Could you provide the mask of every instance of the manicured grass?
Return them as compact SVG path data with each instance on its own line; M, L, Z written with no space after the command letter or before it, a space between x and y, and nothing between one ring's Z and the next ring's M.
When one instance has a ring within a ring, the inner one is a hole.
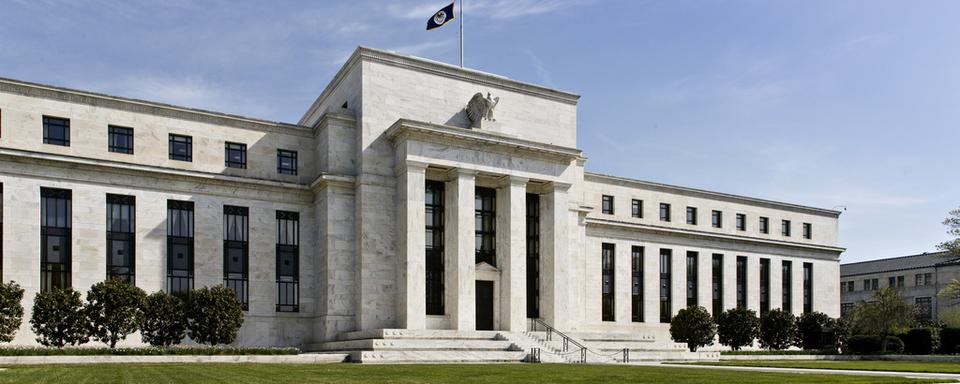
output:
M238 364L93 364L89 365L11 366L0 372L0 383L68 383L73 384L96 383L293 383L454 383L458 384L477 383L688 383L933 383L938 381L908 379L892 377L776 373L640 366L524 364L480 365L363 365L349 364L303 365Z
M944 362L885 361L881 360L847 361L825 361L821 360L809 361L797 361L748 360L744 361L724 361L716 363L695 363L701 365L744 366L757 367L826 369L849 370L884 371L913 372L938 373L960 373L960 363Z
M79 356L102 355L224 355L296 355L300 353L300 349L288 347L279 347L275 348L265 347L223 347L193 346L177 346L169 348L151 347L123 348L91 347L69 347L60 349L56 348L34 347L0 347L0 356Z

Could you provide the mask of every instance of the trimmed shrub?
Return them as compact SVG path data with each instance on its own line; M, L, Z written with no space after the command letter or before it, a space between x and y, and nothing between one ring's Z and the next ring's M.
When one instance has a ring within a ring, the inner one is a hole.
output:
M939 330L935 328L915 328L900 336L904 344L904 352L912 354L924 355L933 353L939 349Z
M139 329L144 317L142 309L146 296L143 290L127 282L115 278L107 281L95 283L87 294L87 303L84 309L87 318L89 335L94 339L107 344L110 348L114 348L117 342L125 339L127 335L135 332Z
M143 340L153 346L160 347L168 347L180 343L185 336L188 324L186 310L186 305L180 298L162 291L158 291L146 297L143 311L144 319L141 325L141 331Z
M198 343L212 345L233 343L244 320L242 306L234 291L228 288L219 285L209 288L205 287L192 292L188 309L189 327L189 336Z
M848 338L846 353L853 354L875 354L879 352L881 347L881 340L879 336L873 335L856 335Z
M810 312L800 316L796 324L797 331L796 335L797 339L797 345L803 349L816 350L825 348L829 340L824 333L836 327L836 321L825 314L820 312Z
M904 343L899 337L893 336L886 336L886 353L901 354L904 350Z
M719 336L719 342L723 345L729 346L734 351L740 350L742 346L752 346L754 340L759 334L759 320L757 317L756 312L745 308L733 308L719 314L717 318L717 328Z
M953 354L960 353L960 328L947 327L949 328L943 328L940 333L940 353L947 354Z
M17 283L11 281L5 284L0 284L0 342L8 342L12 341L22 322L24 311L21 301L22 302L24 291Z
M796 332L796 322L794 314L779 309L775 309L769 311L760 318L759 339L759 343L762 348L773 350L783 350L788 348L794 343Z
M670 330L671 338L676 342L686 343L691 352L696 352L698 348L705 346L712 345L717 328L712 319L708 311L702 306L698 306L681 309L672 319L670 325Z
M83 304L80 293L70 288L64 289L55 288L45 292L38 293L34 300L31 322L33 332L38 336L36 340L42 345L62 348L67 345L78 345L88 342L86 318L83 312Z

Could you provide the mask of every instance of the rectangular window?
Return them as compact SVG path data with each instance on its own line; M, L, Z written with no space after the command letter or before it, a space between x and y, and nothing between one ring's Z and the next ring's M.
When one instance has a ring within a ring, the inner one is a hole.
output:
M280 174L293 175L297 175L298 171L298 154L296 151L284 150L277 150L277 172Z
M741 256L737 256L736 261L736 306L739 308L746 308L747 304L747 257Z
M793 290L792 281L792 261L783 260L782 263L782 275L781 282L782 286L781 290L782 296L782 310L792 314L792 294Z
M769 218L765 217L760 217L759 220L759 231L764 234L768 234L769 232Z
M788 220L782 220L782 235L787 237L791 236L791 222Z
M276 211L277 225L276 263L277 285L277 299L276 312L299 312L299 212Z
M225 144L225 166L231 168L236 168L245 169L247 165L247 148L246 144L227 142Z
M721 211L713 210L712 213L712 226L715 228L722 228L722 213Z
M174 160L190 162L192 161L192 137L188 136L173 134L169 134L169 159Z
M632 199L632 208L631 213L632 217L637 218L642 218L643 216L643 201L634 199L633 201Z
M671 209L670 204L664 203L660 203L659 208L659 217L661 221L670 222L671 220Z
M746 231L746 215L744 214L736 214L736 226L739 231Z
M41 257L40 262L41 284L41 291L45 292L55 288L71 288L72 236L72 192L69 190L49 188L41 188L41 217Z
M803 238L808 239L812 239L812 224L810 223L803 223L802 227L803 231Z
M445 315L444 302L444 223L443 219L444 211L444 193L445 183L437 181L425 181L425 227L426 237L425 242L426 311L426 315Z
M915 277L915 286L922 286L926 285L926 284L923 277L925 275L921 274L916 274Z
M244 311L248 309L249 297L249 252L248 233L249 228L248 207L229 206L224 205L224 238L223 254L224 285L234 291L241 303Z
M855 290L855 281L851 281L847 282L847 292L854 292Z
M723 254L712 254L712 313L715 319L723 310Z
M934 283L933 277L932 273L925 273L924 276L924 281L925 281L924 285L933 285Z
M876 278L872 279L871 280L871 290L873 290L875 291L879 289L878 279Z
M496 267L496 246L495 242L496 234L496 189L477 187L475 191L475 259L476 263L485 262L492 266Z
M889 277L888 278L888 287L892 288L896 288L896 278L895 276L891 276Z
M526 201L527 206L526 215L526 248L527 246L526 256L527 314L527 318L539 318L540 268L540 256L539 252L540 238L540 196L537 194L527 194Z
M43 143L48 144L64 146L70 146L70 120L68 119L46 116L42 116L43 126Z
M927 321L932 320L932 301L931 297L916 297L915 302L916 312L918 321Z
M109 152L129 154L134 154L133 128L123 127L110 125L108 128L108 148Z
M602 195L602 213L607 214L614 215L614 197L609 195Z
M610 243L602 243L602 250L602 321L615 321L615 293L614 289L615 253L615 245Z
M687 251L686 258L686 281L687 307L698 306L698 252L692 251Z
M107 279L118 278L131 284L135 284L135 244L134 240L135 228L135 197L122 195L106 194L107 211L107 236L107 268L106 273Z
M695 207L687 207L686 210L686 223L692 225L696 225L697 223L697 208Z
M846 317L853 309L855 305L855 303L842 303L841 306L841 317Z
M897 276L897 282L896 287L899 288L904 288L905 285L904 280L905 278L902 274L901 276Z
M671 278L672 280L671 272L672 268L671 264L672 256L672 249L660 249L660 261L659 265L660 277L660 282L659 284L660 290L659 294L660 298L660 323L669 323L672 317Z
M634 322L644 322L643 303L643 268L644 248L641 246L632 246L631 263L632 288L631 293L631 320Z
M764 258L760 258L760 285L759 289L760 299L760 314L763 315L767 313L770 309L770 259Z
M168 293L184 298L188 297L194 285L194 203L187 201L168 200L167 233L167 289Z
M813 270L812 263L803 263L803 313L811 313L813 310ZM877 282L875 278L873 282Z

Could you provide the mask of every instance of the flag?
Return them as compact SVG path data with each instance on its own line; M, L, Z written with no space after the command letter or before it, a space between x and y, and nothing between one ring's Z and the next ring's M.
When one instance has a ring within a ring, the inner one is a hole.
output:
M428 21L426 29L428 31L439 27L454 19L454 4L452 1L449 5L441 9L432 16Z

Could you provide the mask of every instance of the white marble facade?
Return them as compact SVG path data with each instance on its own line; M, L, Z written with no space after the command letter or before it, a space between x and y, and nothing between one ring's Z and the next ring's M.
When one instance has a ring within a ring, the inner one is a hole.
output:
M106 276L105 194L136 195L136 284L149 292L167 289L167 199L195 202L195 287L223 284L223 205L249 207L249 307L238 344L302 346L332 340L343 332L386 328L476 330L478 281L492 282L491 310L495 330L523 330L527 325L527 194L539 194L539 316L560 330L592 332L662 332L668 326L659 322L658 251L673 250L672 313L686 305L686 251L700 252L698 304L710 309L711 254L724 254L723 308L736 306L735 257L747 256L747 307L759 310L759 260L771 259L770 302L772 309L782 305L780 261L793 261L792 310L803 311L802 263L813 263L812 309L839 316L837 221L840 212L584 172L586 158L576 145L578 95L434 62L363 47L358 48L297 124L286 124L10 80L0 80L0 182L3 188L3 280L15 280L26 288L25 307L29 318L32 299L40 288L40 187L52 187L72 190L72 286L83 291ZM276 210L300 213L299 312L276 312ZM425 182L443 182L443 314L426 314ZM475 188L495 189L495 265L475 262ZM601 316L601 244L615 244L614 319L605 322ZM644 321L632 322L630 249L644 246ZM500 97L493 118L473 130L463 108L476 92ZM42 143L42 116L70 119L71 139L69 147ZM134 128L134 154L111 153L107 150L107 125ZM170 133L193 137L193 161L187 162L167 159ZM247 144L247 168L237 169L224 166L224 142ZM297 176L277 173L277 149L298 152ZM14 343L31 344L34 338L26 321ZM601 213L602 195L614 196L614 214ZM659 220L658 204L671 203L672 221ZM685 207L698 207L698 224L686 224ZM630 213L633 199L644 201L642 219ZM711 210L723 211L722 228L711 226ZM769 217L769 234L758 232L758 217ZM747 230L736 229L736 214L746 214ZM791 220L792 235L781 235L781 220ZM811 238L803 237L803 223L811 223Z

